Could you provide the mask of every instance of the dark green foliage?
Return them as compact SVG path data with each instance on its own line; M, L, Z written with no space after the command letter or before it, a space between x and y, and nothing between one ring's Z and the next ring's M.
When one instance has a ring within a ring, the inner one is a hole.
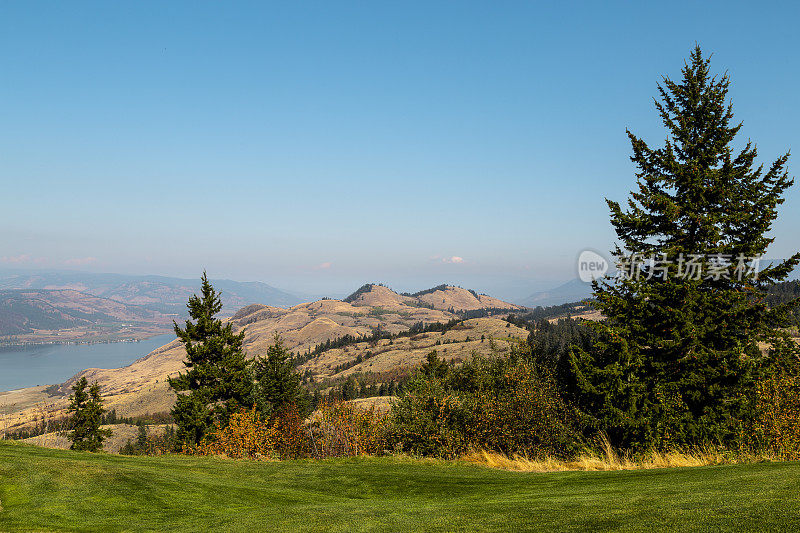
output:
M794 302L792 309L788 309L791 313L793 317L793 325L796 326L800 325L800 280L794 280L785 282L777 283L768 287L766 295L764 299L765 303L771 307L776 307L780 305Z
M111 430L101 428L104 412L99 385L95 382L90 387L84 375L71 387L74 392L69 398L70 404L68 411L71 415L69 425L72 429L67 436L72 443L70 449L74 450L96 452L101 451L104 440L112 434Z
M308 393L301 385L301 377L295 370L289 353L280 337L276 334L274 338L274 342L267 350L266 357L257 357L254 362L254 374L256 382L256 396L258 406L265 418L269 418L272 414L292 405L298 408L301 413L305 413L308 406Z
M452 366L439 359L435 351L430 353L417 376L409 381L392 411L397 443L405 452L451 458L459 457L471 449L486 449L511 454L517 453L529 456L567 456L576 450L577 437L570 412L561 400L553 380L548 373L536 367L530 360L530 354L515 349L508 358L476 358L459 366Z
M569 364L569 357L572 349L577 348L585 350L590 349L594 344L596 337L594 330L586 321L566 318L553 323L548 320L541 320L531 325L532 330L528 337L532 360L537 366L553 373L563 385L570 373Z
M323 380L317 384L311 397L317 397L318 402L333 401L381 396L393 396L404 389L405 385L412 376L407 369L398 369L388 372L381 373L367 372L356 372L347 376Z
M436 350L429 352L426 358L426 362L421 366L419 370L422 376L429 379L440 380L446 378L450 370L450 368L446 361L438 357Z
M488 317L500 314L505 314L509 312L509 308L483 308L468 310L456 310L451 307L448 312L458 315L463 320Z
M63 432L68 430L70 426L69 416L52 420L43 420L28 427L5 432L3 434L5 438L15 440L21 440L49 433L54 432Z
M181 447L181 443L177 440L176 432L173 426L166 426L162 434L151 434L144 423L139 421L137 438L134 440L130 440L120 449L119 453L123 455L158 455L180 451Z
M768 370L771 357L762 357L758 341L774 342L781 334L776 328L786 323L785 307L768 308L760 296L764 287L782 279L798 264L800 254L759 271L725 277L680 275L681 262L696 254L706 258L721 254L736 264L737 258L761 257L772 240L767 235L786 190L792 183L786 171L787 153L765 169L755 166L756 148L749 142L736 154L731 145L742 124L735 124L727 98L728 76L710 77L709 62L696 46L679 83L664 77L656 107L669 134L664 148L654 149L628 131L637 171L637 187L624 209L616 202L608 200L613 225L621 242L613 252L621 263L652 256L661 261L656 268L647 264L626 279L595 283L596 305L608 319L597 326L599 339L593 349L575 349L570 358L570 374L563 384L570 401L577 405L589 430L606 432L614 446L640 448L710 443L738 446L754 417L753 392L759 373Z
M351 376L342 384L341 390L342 400L352 400L358 396L356 380Z
M566 317L568 318L572 315L577 314L585 310L590 301L582 301L544 307L540 306L523 312L518 312L508 317L510 322L519 325L517 322L534 322L545 319Z
M101 425L129 424L136 425L140 423L153 424L170 424L175 422L169 412L149 413L135 417L124 417L118 416L115 409L105 411L101 419ZM70 427L69 417L65 417L42 421L42 422L26 428L13 431L6 433L6 438L17 440L25 439L52 432L60 432L68 431Z
M136 443L136 447L142 448L146 446L148 437L145 425L140 423L138 426L138 433Z
M252 371L242 348L244 333L234 334L231 323L223 325L222 321L214 316L220 312L222 306L219 296L203 272L201 296L193 295L187 305L190 317L196 321L187 320L183 330L175 323L175 333L186 349L186 372L169 379L169 384L178 394L172 414L178 428L178 437L182 442L193 443L200 442L216 422L224 426L231 414L243 408L252 407L254 400Z
M137 423L138 433L135 441L130 440L124 445L120 449L119 453L123 455L143 455L148 453L148 435L146 427L143 423Z
M117 424L119 419L115 408L106 412L103 417L103 424Z
M362 362L363 362L363 358L360 354L357 358L350 361L345 362L335 366L333 369L333 374L337 374L353 367Z
M447 290L449 286L446 284L443 284L427 289L419 291L415 293L411 294L403 293L406 295L413 297L417 297L433 293L434 292Z
M135 447L134 443L129 439L128 442L120 448L119 453L121 455L141 455Z
M147 425L154 424L173 424L174 421L170 412L147 413L133 417L128 417L118 416L115 410L111 410L105 414L103 424L123 424L138 425L143 424Z

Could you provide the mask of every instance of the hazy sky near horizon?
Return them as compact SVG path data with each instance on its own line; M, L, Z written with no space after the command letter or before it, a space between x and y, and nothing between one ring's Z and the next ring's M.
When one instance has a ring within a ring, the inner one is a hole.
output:
M365 281L383 281L405 290L450 281L493 292L502 287L531 287L574 278L574 260L584 248L610 250L614 241L604 197L623 201L634 183L626 126L654 145L666 138L652 103L661 74L676 78L695 41L713 55L713 72L730 72L735 118L745 123L739 139L756 141L763 164L800 144L797 94L800 8L797 3L672 2L664 3L424 2L383 3L367 2L5 2L0 4L0 268L67 268L94 271L196 277L205 267L213 277L260 281L301 291L345 291ZM790 192L776 227L772 256L785 256L800 248L800 187Z

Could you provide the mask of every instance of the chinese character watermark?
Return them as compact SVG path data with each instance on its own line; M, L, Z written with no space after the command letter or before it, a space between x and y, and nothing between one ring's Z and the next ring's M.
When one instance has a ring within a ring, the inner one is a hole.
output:
M714 281L733 280L741 282L748 279L756 281L760 270L761 257L749 257L742 254L735 255L718 253L710 254L680 254L675 257L669 257L664 253L647 256L642 254L634 253L630 255L624 255L617 258L616 271L612 276L618 279L645 280L657 279L667 281L670 277L681 279L698 281L705 280ZM578 257L578 274L581 281L587 282L604 277L609 271L610 262L593 250L584 250Z

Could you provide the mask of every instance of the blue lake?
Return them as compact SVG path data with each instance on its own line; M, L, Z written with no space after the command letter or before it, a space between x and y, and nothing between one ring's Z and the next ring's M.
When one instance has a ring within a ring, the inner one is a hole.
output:
M82 370L89 368L117 368L127 365L175 339L175 334L164 334L137 342L78 345L73 344L0 347L0 391L4 391L26 387L61 383Z

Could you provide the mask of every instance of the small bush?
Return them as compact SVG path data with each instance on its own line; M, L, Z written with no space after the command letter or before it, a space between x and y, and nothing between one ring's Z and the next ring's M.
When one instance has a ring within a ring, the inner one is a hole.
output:
M275 447L275 438L268 423L262 420L260 415L255 407L249 411L240 411L231 415L227 425L223 427L217 427L200 443L193 449L185 449L184 451L205 455L223 455L234 458L255 458L263 456L271 456Z
M793 374L783 372L773 374L757 383L756 388L758 415L755 436L762 440L763 447L772 452L788 459L800 459L800 376Z
M273 455L281 459L295 459L309 456L310 450L310 437L299 408L295 404L290 404L273 415L270 426L273 445Z
M381 455L387 447L389 430L387 415L374 407L364 408L349 402L335 401L321 404L318 410L312 417L312 421L308 428L313 456L317 458L338 457L366 455Z
M284 459L305 457L308 452L308 437L298 410L295 406L291 405L272 415L270 420L264 421L257 409L243 410L231 415L228 424L223 427L216 427L207 438L194 448L184 448L184 452L205 455L222 455L233 458L269 458Z

